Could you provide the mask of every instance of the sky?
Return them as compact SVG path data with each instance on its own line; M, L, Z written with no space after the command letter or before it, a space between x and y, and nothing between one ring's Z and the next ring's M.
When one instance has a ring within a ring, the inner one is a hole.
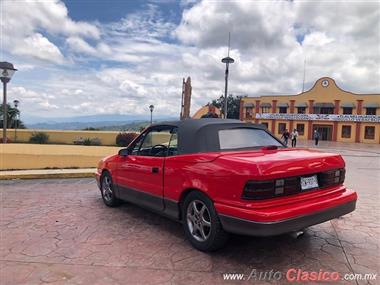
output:
M156 114L179 117L183 77L191 76L193 89L191 113L224 93L224 66L220 61L227 54L228 33L231 33L231 55L236 61L230 68L229 94L254 96L278 94L296 94L301 93L305 62L306 88L310 88L317 79L324 76L332 77L342 89L358 93L380 93L380 1L235 1L151 0L146 1L118 0L48 0L42 1L0 0L0 61L12 62L18 70L8 86L8 101L19 99L21 112L27 116L60 117L101 114L149 115L149 105L154 104Z

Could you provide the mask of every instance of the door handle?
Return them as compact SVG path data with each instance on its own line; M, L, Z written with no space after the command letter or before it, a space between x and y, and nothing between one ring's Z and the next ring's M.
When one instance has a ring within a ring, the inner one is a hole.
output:
M159 172L159 168L157 167L153 167L152 169L152 173L158 173Z

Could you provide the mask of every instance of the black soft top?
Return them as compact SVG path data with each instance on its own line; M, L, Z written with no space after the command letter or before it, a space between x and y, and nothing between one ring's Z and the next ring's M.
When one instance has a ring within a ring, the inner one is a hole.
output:
M240 128L248 128L261 129L265 130L264 126L259 124L245 123L239 120L230 119L208 118L204 118L200 119L189 119L178 121L163 122L152 125L149 129L170 126L178 128L178 154L188 154L202 152L214 152L220 150L218 132L218 130Z

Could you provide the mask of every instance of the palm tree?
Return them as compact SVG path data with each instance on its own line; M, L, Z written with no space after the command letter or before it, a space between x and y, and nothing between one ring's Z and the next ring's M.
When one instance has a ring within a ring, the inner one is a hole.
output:
M7 104L7 128L14 128L16 125L18 129L19 128L25 128L25 125L18 119L19 113L20 113L18 109L14 107L11 107L11 105ZM0 113L0 128L3 128L3 104L1 104Z

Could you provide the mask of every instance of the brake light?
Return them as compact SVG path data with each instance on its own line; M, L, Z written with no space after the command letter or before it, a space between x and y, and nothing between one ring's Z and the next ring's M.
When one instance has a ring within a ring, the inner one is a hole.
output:
M250 181L246 183L243 193L242 198L245 199L262 199L269 198L274 196L274 191L275 187L274 186L274 180L269 180L271 181Z
M339 184L343 184L345 179L345 169L335 169L337 170L333 170L325 172L319 173L319 181L320 187L326 187Z
M289 177L272 180L260 181L248 181L245 186L242 195L242 199L247 199L258 200L300 193L301 191L300 180L300 176L296 176L292 177ZM345 179L345 169L336 169L334 170L317 173L318 177L319 188L323 188L340 184L343 184Z

